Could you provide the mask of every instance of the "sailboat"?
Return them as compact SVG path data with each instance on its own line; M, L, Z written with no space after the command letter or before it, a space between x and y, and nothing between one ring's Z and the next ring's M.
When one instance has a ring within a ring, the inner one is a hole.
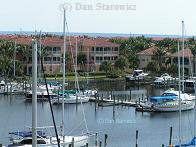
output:
M77 37L76 40L76 60L74 66L75 64L74 68L75 74L75 86L76 90L66 90L64 89L65 85L65 61L66 45L66 41L65 28L64 30L64 45L63 62L63 88L60 92L60 94L58 90L58 92L59 96L51 101L53 102L51 103L56 104L60 104L65 103L72 104L88 102L90 98L90 96L86 94L84 94L81 92L80 91L78 80L77 73ZM72 57L73 59L73 55L72 53Z
M192 139L186 143L182 144L181 137L181 131L182 133L181 124L181 108L180 106L179 113L179 144L177 145L173 145L173 147L193 147L193 146L195 147L196 145L196 137L195 132L196 134L195 130L196 132L195 128L196 114L196 109L194 106L195 111L194 120L194 135ZM182 25L183 31L182 30L183 38L183 49L184 47L184 21L182 21ZM194 86L195 96L196 98L196 83L194 83ZM196 103L196 99L195 99L194 104ZM192 71L192 75L193 77L193 73ZM184 52L183 53L184 55ZM183 57L184 59L184 56ZM184 83L184 80L183 81ZM184 90L184 87L183 88Z

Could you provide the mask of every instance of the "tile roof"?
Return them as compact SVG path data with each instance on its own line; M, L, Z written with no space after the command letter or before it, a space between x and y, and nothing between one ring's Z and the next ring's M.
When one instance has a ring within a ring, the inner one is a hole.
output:
M150 47L152 48L149 48L137 53L137 55L153 55L155 50L157 49L154 47Z
M87 38L86 40L86 38L82 40L83 44L83 46L94 46L109 47L118 47L121 45L113 43L108 40L109 39L103 38L97 38L99 39L95 38L96 39L93 38L89 39Z
M193 55L190 49L188 48L186 49L184 49L184 57L193 57ZM178 52L174 53L169 56L174 57L178 57ZM183 50L180 50L180 56L183 56Z
M77 36L78 41L77 42L77 43L82 45L85 46L101 46L114 47L118 47L121 45L110 42L108 38L93 38L82 36ZM0 39L8 39L15 40L17 44L23 44L30 45L31 43L32 37L30 36L18 35L20 36L14 35L0 35ZM61 47L63 46L63 42L64 42L62 38L52 37L44 37L46 38L42 38L41 42L43 46ZM76 36L67 36L66 38L68 46L70 44L75 46L76 43Z

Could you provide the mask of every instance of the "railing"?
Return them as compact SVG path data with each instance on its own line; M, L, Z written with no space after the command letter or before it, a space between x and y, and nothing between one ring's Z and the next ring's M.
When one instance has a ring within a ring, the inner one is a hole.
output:
M44 64L60 64L62 62L58 61L51 61L53 62L49 61L44 61Z
M96 52L91 52L91 54L118 54L120 52L116 51L94 51Z

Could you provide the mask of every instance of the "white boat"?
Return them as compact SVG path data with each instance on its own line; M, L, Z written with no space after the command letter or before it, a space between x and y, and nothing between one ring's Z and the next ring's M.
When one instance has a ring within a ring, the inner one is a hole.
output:
M24 92L24 90L22 84L20 84L15 82L11 82L9 83L8 83L2 87L4 90L4 94L19 94Z
M2 81L0 83L0 94L4 94L5 90L5 83L6 82Z
M95 95L96 95L98 91L96 90L85 90L81 92L82 94L87 96L90 97L95 97Z
M153 82L156 84L164 84L169 81L175 80L175 78L171 77L169 74L165 73L159 77L156 77L155 81Z
M37 87L37 95L38 99L47 100L48 99L48 95L47 90L45 85L40 85L42 86ZM55 89L49 86L48 87L49 95L52 97L57 97L57 93L56 95L53 91ZM28 99L32 99L32 90L28 90L30 91L27 91L26 96L27 101Z
M126 81L131 81L140 80L144 80L146 76L150 75L148 73L144 73L143 70L134 70L132 75L129 75L125 76Z
M195 96L185 93L182 93L182 91L180 91L180 96L182 100L189 101L195 100ZM167 96L168 94L168 96L173 94L174 95L179 96L179 91L175 90L172 88L167 90L163 93L163 96Z
M155 111L166 112L172 112L179 111L179 106L180 108L178 100L174 100L176 101L170 101L164 102L160 104L158 104L152 105L152 107ZM184 111L194 109L195 105L195 103L191 101L181 101L181 110Z
M170 112L179 111L179 106L180 108L179 101L179 97L178 95L171 93L165 93L161 96L156 96L150 97L150 102L143 104L142 105L143 107L150 108L154 109L154 111L163 112ZM182 111L189 110L193 109L195 106L195 102L193 101L186 100L181 98L181 105L181 109ZM181 94L180 96L181 97Z
M189 110L193 109L195 106L195 102L193 101L195 98L195 96L192 96L186 93L182 93L182 91L180 91L180 92L173 89L168 89L170 90L166 90L161 96L154 96L150 97L150 102L145 104L142 104L143 107L152 108L156 111L166 112L179 111L179 95L180 93L181 103L181 109L182 111Z
M13 135L12 136L11 138L12 144L8 145L8 147L11 146L32 146L32 132L30 131L24 131L22 132L15 132L9 133ZM74 146L79 147L86 145L88 142L89 135L79 135L77 136L60 136L58 137L59 141L61 147L69 147L70 144L74 143ZM38 147L57 147L58 145L58 143L56 137L52 136L46 136L44 132L38 131L37 144Z
M63 96L58 96L60 97L51 100L53 104L62 104L64 102L66 104L72 104L88 102L90 97L85 95L77 94L64 94L64 98Z

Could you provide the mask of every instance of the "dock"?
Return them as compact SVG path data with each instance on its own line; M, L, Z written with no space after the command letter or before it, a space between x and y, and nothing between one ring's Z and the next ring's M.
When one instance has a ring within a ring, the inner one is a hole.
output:
M144 101L138 101L140 102L136 101L135 102L133 101L127 101L111 99L107 98L99 97L95 98L97 97L91 97L90 100L91 101L99 104L97 105L103 107L116 106L120 106L118 105L124 106L135 107L135 111L142 112L154 112L156 111L152 108L143 106L143 105L140 104L146 102Z

